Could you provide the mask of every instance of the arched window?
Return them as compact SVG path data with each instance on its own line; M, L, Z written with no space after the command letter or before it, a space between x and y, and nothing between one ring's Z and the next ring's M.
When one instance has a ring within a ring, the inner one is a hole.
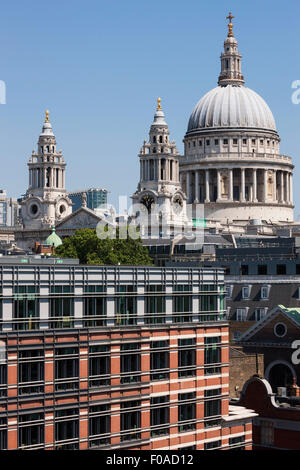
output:
M153 151L153 153L156 153L156 148L154 146Z
M156 143L156 136L154 136L153 139L153 143Z
M159 136L159 142L162 143L163 141L163 137L161 136Z
M47 146L46 149L47 153L49 153L49 146Z

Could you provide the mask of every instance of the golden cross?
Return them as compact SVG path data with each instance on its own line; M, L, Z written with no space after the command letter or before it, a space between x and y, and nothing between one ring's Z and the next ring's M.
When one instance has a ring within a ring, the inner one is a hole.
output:
M45 122L49 122L49 112L47 109L45 112Z
M231 21L232 21L232 19L236 17L232 16L231 12L228 14L230 15L225 18L228 19L229 19L228 30L229 28L228 37L232 37L233 36L233 32L232 29L233 25Z
M161 98L158 98L157 101L157 111L161 110Z

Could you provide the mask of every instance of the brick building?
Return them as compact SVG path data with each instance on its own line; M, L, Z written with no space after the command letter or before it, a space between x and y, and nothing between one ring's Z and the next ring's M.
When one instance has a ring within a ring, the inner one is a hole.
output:
M300 450L300 398L295 396L285 397L280 397L276 396L267 380L257 376L253 376L245 384L242 391L240 400L236 403L254 409L258 416L253 419L253 450Z
M241 391L246 381L255 374L264 375L264 354L246 353L244 352L241 347L235 347L229 346L229 361L230 365L229 370L229 394L232 398L236 397L240 397Z
M130 449L135 450L158 449L172 450L183 449L252 449L252 418L256 414L244 408L229 405L229 367L228 324L224 318L224 277L221 269L90 266L78 265L76 260L3 257L0 266L1 292L0 373L0 448L5 449Z

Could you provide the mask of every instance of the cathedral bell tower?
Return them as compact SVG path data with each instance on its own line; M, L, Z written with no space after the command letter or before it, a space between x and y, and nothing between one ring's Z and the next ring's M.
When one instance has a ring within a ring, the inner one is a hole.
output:
M48 228L72 212L72 201L68 198L65 186L65 170L66 164L61 152L57 153L56 146L56 141L49 118L49 111L45 112L45 121L38 142L38 148L37 152L33 151L28 163L29 173L29 186L27 190L25 198L21 201L21 217L24 228L33 229L37 229Z
M148 144L145 139L139 155L140 163L140 179L137 190L132 197L134 204L139 203L142 211L146 214L150 215L154 213L158 220L155 222L166 228L167 226L167 231L179 230L187 221L186 210L186 197L182 190L179 178L179 155L174 141L170 141L170 134L161 105L161 98L157 99L157 107L153 122L150 128Z

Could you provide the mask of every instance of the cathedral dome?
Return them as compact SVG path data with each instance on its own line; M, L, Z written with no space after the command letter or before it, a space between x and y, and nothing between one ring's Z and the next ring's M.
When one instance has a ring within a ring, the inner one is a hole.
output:
M266 102L254 91L242 85L228 84L225 86L219 86L213 89L203 96L196 105L190 117L187 132L193 132L197 130L203 130L223 128L244 128L259 129L276 132L276 124L272 113Z

